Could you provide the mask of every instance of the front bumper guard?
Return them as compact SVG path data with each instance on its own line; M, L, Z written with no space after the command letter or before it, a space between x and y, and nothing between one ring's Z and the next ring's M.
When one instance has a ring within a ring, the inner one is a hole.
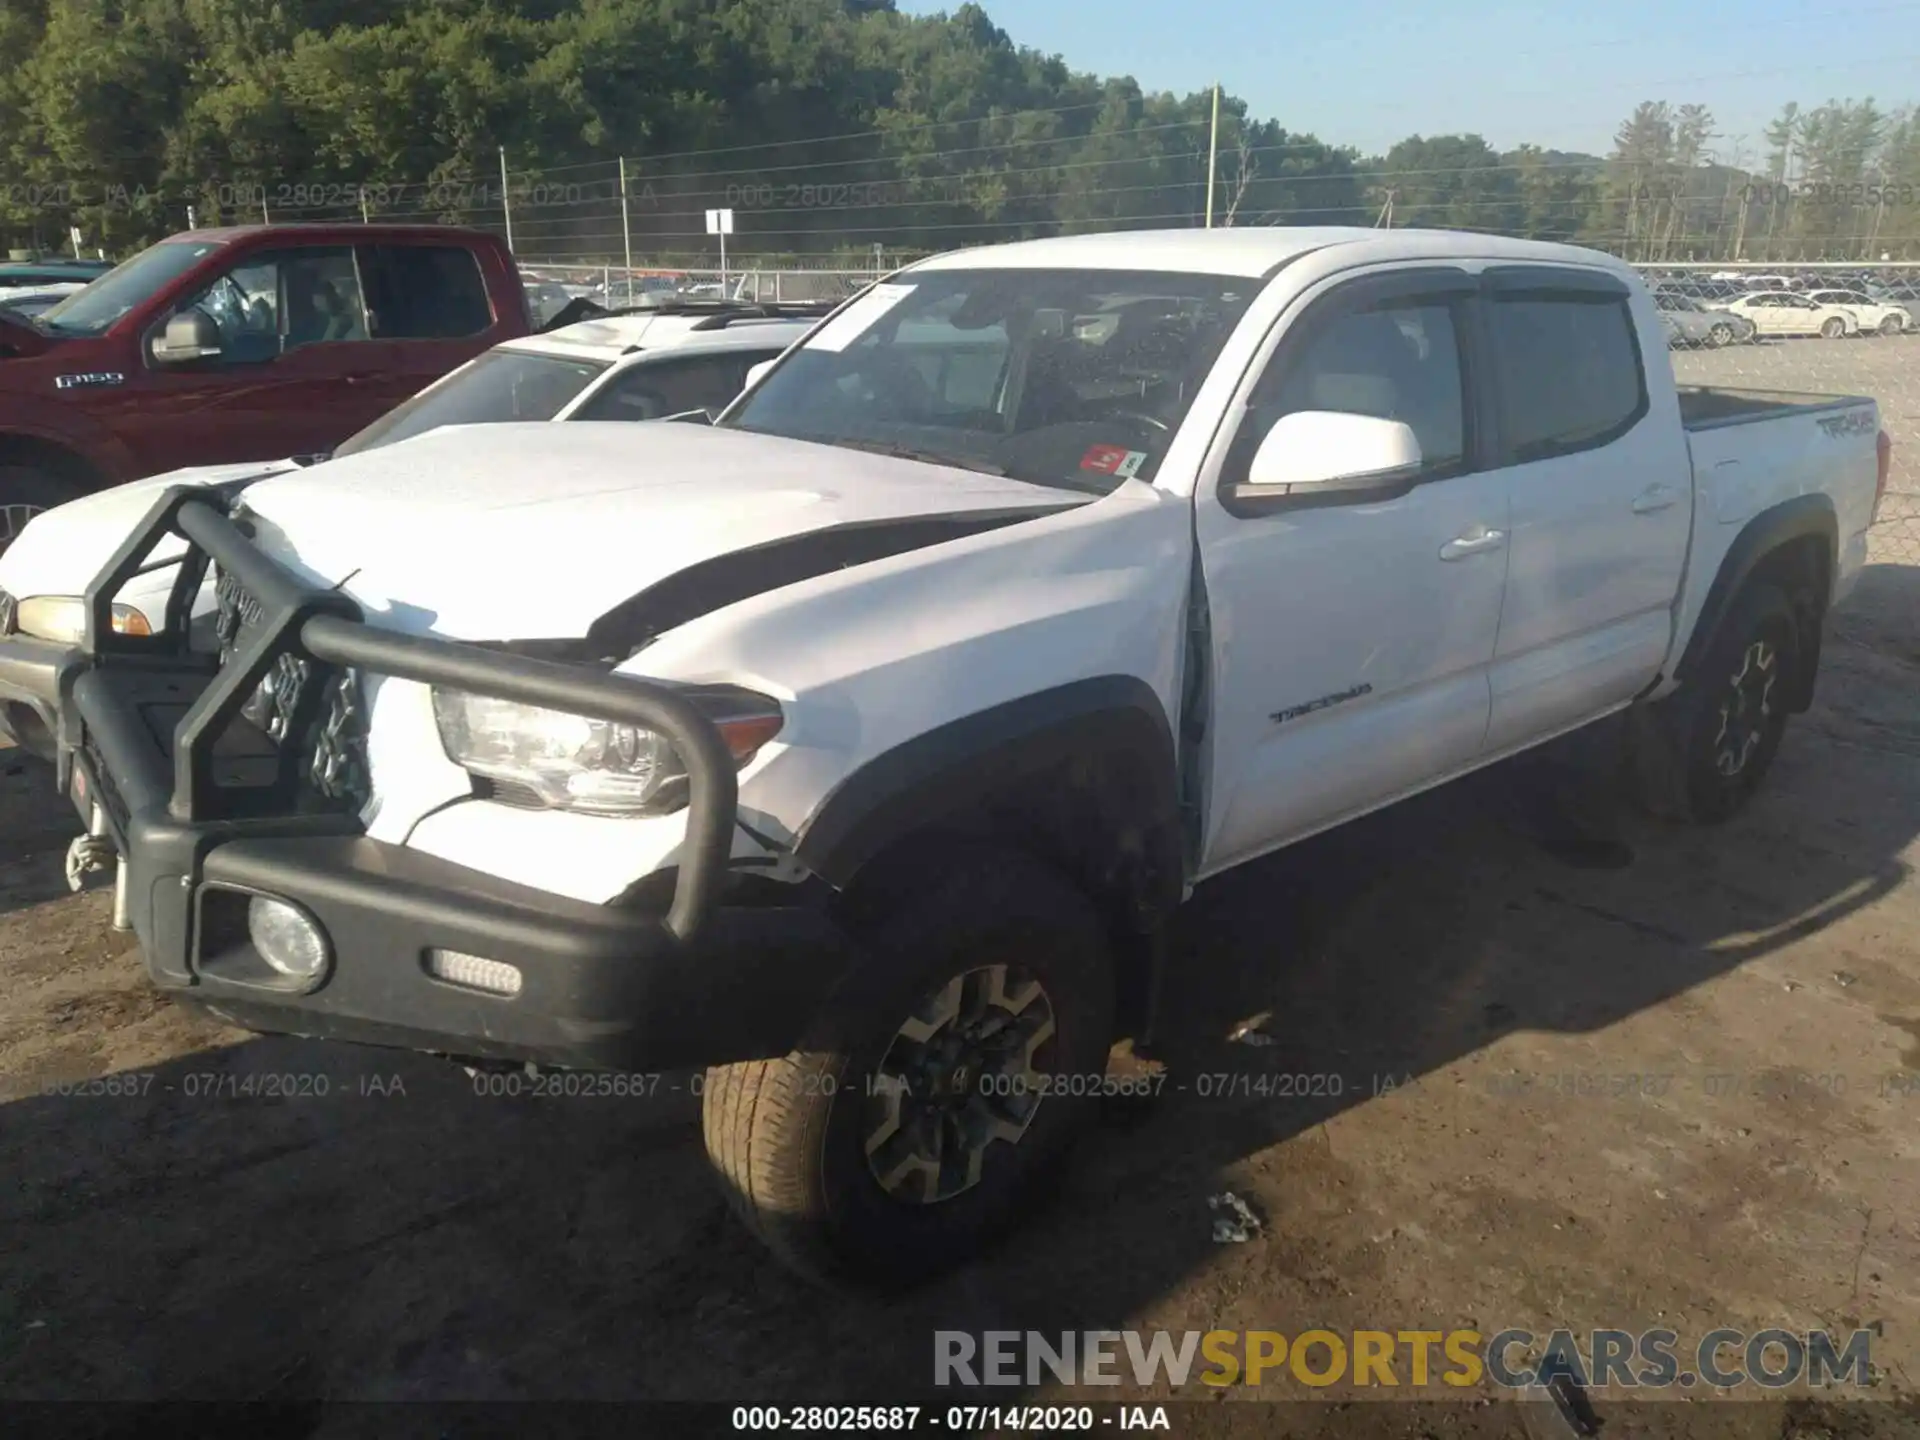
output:
M203 489L168 490L86 591L87 631L79 663L62 672L59 780L93 831L104 827L121 857L123 907L159 986L250 1026L464 1054L597 1066L717 1062L783 1050L788 1028L840 971L845 941L814 907L722 907L737 808L735 762L714 724L672 687L369 625L351 597L307 583L260 549ZM325 725L329 679L369 672L652 729L668 737L689 776L688 819L670 902L662 914L583 904L366 837L357 812L308 758L302 742ZM321 985L301 987L233 959L252 950L232 911L250 896L287 898L309 912L331 938L338 959ZM168 533L190 542L157 634L119 635L109 624L113 597ZM494 957L522 968L526 986L509 1000L467 991L426 974L422 959L434 947ZM193 650L188 635L190 609L212 564L236 603L220 628L221 656ZM305 682L265 734L275 745L232 744L235 728L260 741L242 711L291 666ZM770 963L715 967L711 955L748 945Z

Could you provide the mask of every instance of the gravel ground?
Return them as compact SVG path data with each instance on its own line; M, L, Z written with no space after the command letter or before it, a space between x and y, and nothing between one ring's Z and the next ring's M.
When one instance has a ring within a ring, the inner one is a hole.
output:
M66 895L59 863L74 824L36 764L0 758L0 1361L0 1398L187 1398L867 1400L930 1395L934 1330L1478 1328L1875 1328L1873 1405L1817 1430L1772 1405L1696 1403L1608 1433L1780 1437L1920 1434L1920 892L1911 875L1920 854L1920 568L1876 565L1836 622L1816 711L1795 722L1768 788L1747 815L1714 832L1620 818L1626 852L1570 863L1541 828L1538 767L1504 766L1203 886L1180 925L1160 1099L1114 1103L1059 1192L1005 1248L936 1288L889 1304L824 1297L777 1269L731 1222L704 1168L687 1077L665 1076L649 1098L490 1098L461 1070L419 1057L243 1035L192 1017L152 993L102 894ZM1374 1404L1290 1411L1207 1406L1208 1434L1512 1435L1510 1412ZM1199 1095L1201 1075L1316 1077L1317 1098ZM1247 1245L1213 1244L1208 1196L1237 1193L1264 1222ZM1913 341L1825 346L1872 391L1871 366ZM1753 374L1783 346L1681 360L1741 365L1741 383L1808 384ZM116 1077L117 1094L60 1093L93 1077ZM1267 1046L1226 1038L1260 1014Z

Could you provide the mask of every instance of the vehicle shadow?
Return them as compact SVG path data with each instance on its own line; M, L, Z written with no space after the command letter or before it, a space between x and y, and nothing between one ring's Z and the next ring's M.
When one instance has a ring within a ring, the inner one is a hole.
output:
M952 1402L933 1382L934 1331L1117 1329L1200 1282L1178 1328L1206 1328L1235 1291L1221 1257L1290 1279L1328 1306L1366 1281L1317 1244L1310 1221L1349 1172L1324 1137L1326 1124L1525 1030L1587 1036L1606 1060L1608 1027L1752 961L1900 886L1920 815L1920 720L1911 713L1915 633L1871 617L1920 614L1920 570L1876 566L1863 583L1866 614L1840 617L1815 713L1795 722L1769 787L1744 816L1712 832L1659 825L1621 812L1586 760L1606 739L1485 772L1202 885L1179 923L1156 1062L1165 1072L1155 1099L1115 1099L1071 1171L1028 1224L976 1265L916 1294L889 1300L828 1296L783 1272L732 1220L700 1152L692 1077L668 1075L629 1094L532 1093L534 1085L410 1055L262 1038L117 1073L119 1093L33 1094L0 1106L0 1228L13 1252L0 1304L0 1395L24 1398L650 1399ZM1253 1183L1300 1195L1296 1213L1269 1205L1256 1249L1225 1251L1213 1238L1208 1196Z

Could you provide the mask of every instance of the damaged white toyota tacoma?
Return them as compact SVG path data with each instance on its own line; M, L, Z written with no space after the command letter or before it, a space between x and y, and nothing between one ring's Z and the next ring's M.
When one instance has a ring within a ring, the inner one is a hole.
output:
M54 656L61 781L117 875L117 904L161 989L243 1026L540 1067L703 1072L706 1144L737 1211L784 1258L816 1277L905 1283L967 1255L1007 1219L1095 1103L1112 1042L1150 1028L1170 920L1195 881L1623 710L1644 798L1705 822L1730 816L1769 768L1789 715L1810 704L1826 614L1856 579L1890 451L1872 400L1675 388L1657 309L1626 265L1574 248L1423 231L1261 229L1061 238L943 256L902 271L823 322L712 425L570 425L447 430L222 494L170 490L89 588L86 641ZM172 534L173 600L151 636L115 632L113 598ZM216 638L190 633L191 600L211 575L222 599Z

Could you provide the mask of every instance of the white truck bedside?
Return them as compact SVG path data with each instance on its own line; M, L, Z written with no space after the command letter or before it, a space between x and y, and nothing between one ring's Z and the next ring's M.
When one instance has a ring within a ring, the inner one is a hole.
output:
M633 1070L705 1066L706 1143L737 1212L789 1263L831 1280L901 1284L957 1262L1007 1222L1085 1117L1113 1040L1148 1028L1168 922L1193 882L1623 710L1645 800L1705 822L1732 815L1770 767L1789 716L1811 702L1826 614L1855 580L1890 452L1871 399L1676 389L1654 301L1624 263L1575 248L1440 232L1266 228L1070 237L938 256L873 287L785 354L714 426L504 426L447 431L255 483L238 499L171 489L89 590L90 638L62 674L61 781L113 844L151 977L167 992L246 1026L512 1063ZM172 607L218 575L218 654L169 623L151 637L114 633L107 608L155 546L190 544Z

